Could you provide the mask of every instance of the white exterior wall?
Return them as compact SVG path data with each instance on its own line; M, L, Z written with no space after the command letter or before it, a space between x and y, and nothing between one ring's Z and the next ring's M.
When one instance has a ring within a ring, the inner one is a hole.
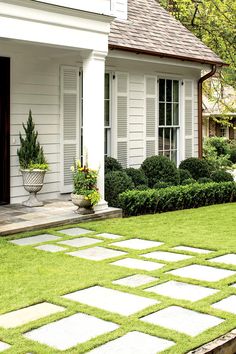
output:
M198 84L196 80L195 79L194 86L194 157L198 157Z

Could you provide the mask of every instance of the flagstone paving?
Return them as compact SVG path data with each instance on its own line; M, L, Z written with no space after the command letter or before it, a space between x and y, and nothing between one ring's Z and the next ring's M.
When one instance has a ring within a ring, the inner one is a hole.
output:
M152 287L145 289L146 291L153 292L157 294L166 296L177 299L180 299L192 301L197 301L211 295L215 294L219 290L211 289L206 287L175 281L169 281L164 283L156 285Z
M200 280L212 282L217 281L236 274L236 272L229 270L217 268L209 266L197 265L190 265L185 267L184 267L167 272L167 273L175 275L182 277Z
M116 257L117 257L128 254L126 252L114 250L98 246L96 247L90 248L82 250L66 253L67 254L76 257L78 257L90 260L97 261L103 260Z
M83 237L79 237L81 238L76 238L69 240L62 241L58 242L58 244L65 245L73 247L82 247L87 246L98 243L103 242L102 240L94 239L95 238Z
M146 254L142 254L143 257L147 258L151 258L164 261L171 262L175 262L187 259L192 258L192 256L185 255L174 253L162 251L154 251L156 252L151 252Z
M223 322L224 320L217 317L206 314L201 313L191 310L176 306L171 306L141 318L141 320L152 324L165 327L180 332L184 333L191 336L195 336L206 330Z
M45 242L54 241L61 239L61 237L56 236L49 234L40 234L42 235L33 236L9 241L9 242L20 246L24 246L33 245Z
M94 286L89 288L81 290L68 294L64 295L63 298L79 302L108 311L117 313L128 316L141 310L145 308L159 303L158 301L140 296L111 289L99 286Z
M71 228L58 230L58 232L60 232L68 236L77 236L83 234L91 233L92 232L91 230L83 229L84 228L74 227L76 228Z
M62 251L66 250L66 248L51 244L44 244L46 245L41 245L34 248L36 249L44 251L53 253Z
M131 249L140 250L157 247L163 244L163 242L152 241L135 238L136 239L130 239L122 241L116 242L112 244L111 245L119 247L129 248Z
M165 265L156 262L146 261L138 259L132 258L124 258L126 259L119 260L109 264L113 265L120 266L133 269L145 270L150 271L162 268Z
M96 235L97 237L101 237L107 239L114 239L123 238L121 237L123 236L114 234L108 233L101 233Z
M212 252L214 251L198 248L186 246L177 246L173 248L173 249L181 251L186 251L196 253L203 254L207 254Z
M134 275L133 275L116 280L111 283L116 284L131 287L137 287L157 280L159 279L151 276L140 274L136 274Z
M26 337L26 338L37 341L55 348L59 350L65 350L99 335L116 330L119 326L117 324L99 319L93 316L81 313L77 313L69 317L64 318L31 331L23 335Z
M144 349L146 354L155 354L167 349L175 344L174 342L165 339L152 336L141 332L134 331L129 333L128 333L122 337L109 342L87 353L90 354L144 354Z
M0 341L0 352L5 351L5 350L10 348L10 345L4 342Z
M14 328L28 323L35 320L60 312L64 311L65 309L64 307L45 302L42 303L34 305L4 314L0 315L0 327L7 328Z
M228 297L224 299L223 299L220 301L213 304L212 307L216 308L217 309L235 314L236 314L236 295L232 295Z
M236 254L225 254L225 255L213 258L208 261L212 261L211 262L223 263L231 265L236 265Z

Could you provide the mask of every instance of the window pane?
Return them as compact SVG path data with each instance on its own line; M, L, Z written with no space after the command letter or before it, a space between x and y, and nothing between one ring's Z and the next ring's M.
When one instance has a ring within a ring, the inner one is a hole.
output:
M109 99L110 97L110 77L108 73L106 73L105 76L105 99Z
M166 106L166 125L172 125L172 105L171 103L167 103Z
M163 150L163 136L164 130L165 129L161 128L159 130L159 151Z
M105 156L110 156L111 147L111 143L110 134L111 133L110 128L105 128L104 146Z
M170 159L170 151L165 151L164 153L164 157L165 156Z
M107 155L108 150L107 143L107 139L108 141L107 136L107 129L105 129L104 144L104 152L106 157Z
M177 149L177 128L172 128L171 131L171 148L173 149Z
M172 80L166 80L167 87L166 88L166 101L168 102L172 102Z
M173 161L176 165L177 163L177 151L172 151L171 154L171 161Z
M165 125L165 105L164 103L160 103L159 106L159 124L160 126Z
M109 110L110 102L107 100L105 100L104 115L105 115L104 124L105 126L109 126L110 124L110 108Z
M165 135L164 146L164 150L170 150L170 128L166 128L165 131Z
M178 103L174 103L173 106L173 125L179 125L179 105Z
M179 82L175 80L173 82L173 102L179 102Z
M159 101L160 101L164 102L165 100L165 80L161 79L159 81Z

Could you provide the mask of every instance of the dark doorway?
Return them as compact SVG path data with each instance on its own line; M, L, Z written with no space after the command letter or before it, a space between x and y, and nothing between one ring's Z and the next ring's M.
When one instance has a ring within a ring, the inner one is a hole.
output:
M8 204L10 201L10 58L0 57L0 204Z

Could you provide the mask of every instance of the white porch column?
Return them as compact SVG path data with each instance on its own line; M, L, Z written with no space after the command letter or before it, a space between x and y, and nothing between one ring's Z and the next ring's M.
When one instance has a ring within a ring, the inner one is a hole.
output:
M94 51L89 54L89 56L83 60L83 147L84 163L87 162L89 167L94 169L99 170L98 179L98 187L102 198L98 205L94 209L99 210L107 208L107 204L104 199L104 86L105 64L105 58L107 53Z

